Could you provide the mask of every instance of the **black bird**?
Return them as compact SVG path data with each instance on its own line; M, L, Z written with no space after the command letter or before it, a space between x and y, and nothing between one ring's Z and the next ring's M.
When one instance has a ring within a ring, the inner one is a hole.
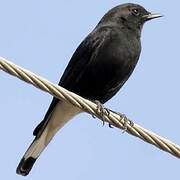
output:
M85 98L92 100L96 100L103 104L114 96L127 80L133 71L139 58L141 50L141 44L140 40L142 28L145 22L162 16L159 14L153 14L149 12L141 6L136 4L128 3L115 7L105 14L93 31L86 37L76 50L71 59L59 83L59 85ZM24 176L28 175L34 163L48 144L58 130L64 126L68 121L81 112L79 109L54 97L43 121L35 128L33 134L35 138L20 162L17 168L17 173Z

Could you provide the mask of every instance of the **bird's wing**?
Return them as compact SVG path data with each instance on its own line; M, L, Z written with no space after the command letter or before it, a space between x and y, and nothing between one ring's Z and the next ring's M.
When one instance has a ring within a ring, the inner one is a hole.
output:
M88 65L94 57L95 55L94 51L98 49L97 47L100 47L103 43L104 38L109 32L107 29L105 33L101 33L94 31L82 42L76 50L71 59L63 74L61 79L60 80L59 85L63 87L68 89L68 90L72 91L75 84L74 84L77 80L79 78L82 76L88 66ZM34 130L33 133L34 136L40 135L46 126L53 111L59 101L57 98L53 98L53 99L47 112L43 120Z
M96 29L91 33L86 38L79 46L76 50L71 59L68 65L65 70L63 75L60 80L59 85L69 90L73 90L72 89L75 84L74 83L78 81L84 73L88 67L91 62L92 62L96 55L96 53L100 47L104 44L105 38L103 38L108 36L106 35L110 33L109 29L104 30L104 33L101 32Z
M44 118L37 126L34 130L33 133L34 136L40 135L42 133L38 133L41 131L45 128L48 122L49 118L49 117L58 103L59 101L59 99L55 98L53 98L53 99Z

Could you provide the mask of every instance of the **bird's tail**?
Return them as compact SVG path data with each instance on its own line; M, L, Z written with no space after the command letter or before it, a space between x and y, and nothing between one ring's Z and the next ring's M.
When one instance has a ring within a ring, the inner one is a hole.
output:
M43 132L40 137L36 137L31 144L28 149L25 153L18 166L16 171L18 175L19 174L24 176L28 175L32 168L35 162L41 153L45 148L50 141L52 137L52 135L50 139L47 139L47 136L48 128L45 128Z
M80 113L80 110L69 104L64 102L59 102L53 110L53 111L48 118L47 121L44 121L35 129L34 133L36 136L34 140L29 147L25 153L19 164L17 168L16 173L24 176L28 175L32 168L35 162L42 152L46 147L54 136L57 131L66 123L76 115Z

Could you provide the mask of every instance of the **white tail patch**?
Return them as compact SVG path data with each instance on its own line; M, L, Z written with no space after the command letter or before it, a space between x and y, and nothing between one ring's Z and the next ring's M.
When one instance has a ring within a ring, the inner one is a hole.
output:
M32 157L36 159L41 153L49 143L59 129L63 127L67 122L73 118L73 117L81 112L81 110L72 105L62 101L59 101L55 108L54 109L51 115L48 123L46 127L39 138L34 141L26 152L24 156L25 159Z

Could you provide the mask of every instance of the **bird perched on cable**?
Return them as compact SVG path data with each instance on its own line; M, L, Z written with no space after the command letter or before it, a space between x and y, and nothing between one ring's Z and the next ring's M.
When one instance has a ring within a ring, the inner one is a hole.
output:
M142 28L145 22L162 16L159 14L153 14L149 12L140 5L128 3L115 7L105 14L93 31L85 38L76 50L71 59L63 75L60 80L59 85L89 100L98 101L103 104L114 96L128 79L137 64L141 50L141 43L140 41ZM35 138L21 160L17 168L17 173L24 176L28 175L35 162L45 148L58 130L64 126L68 121L81 112L79 108L55 98L53 98L52 102L43 120L35 129L33 133Z

